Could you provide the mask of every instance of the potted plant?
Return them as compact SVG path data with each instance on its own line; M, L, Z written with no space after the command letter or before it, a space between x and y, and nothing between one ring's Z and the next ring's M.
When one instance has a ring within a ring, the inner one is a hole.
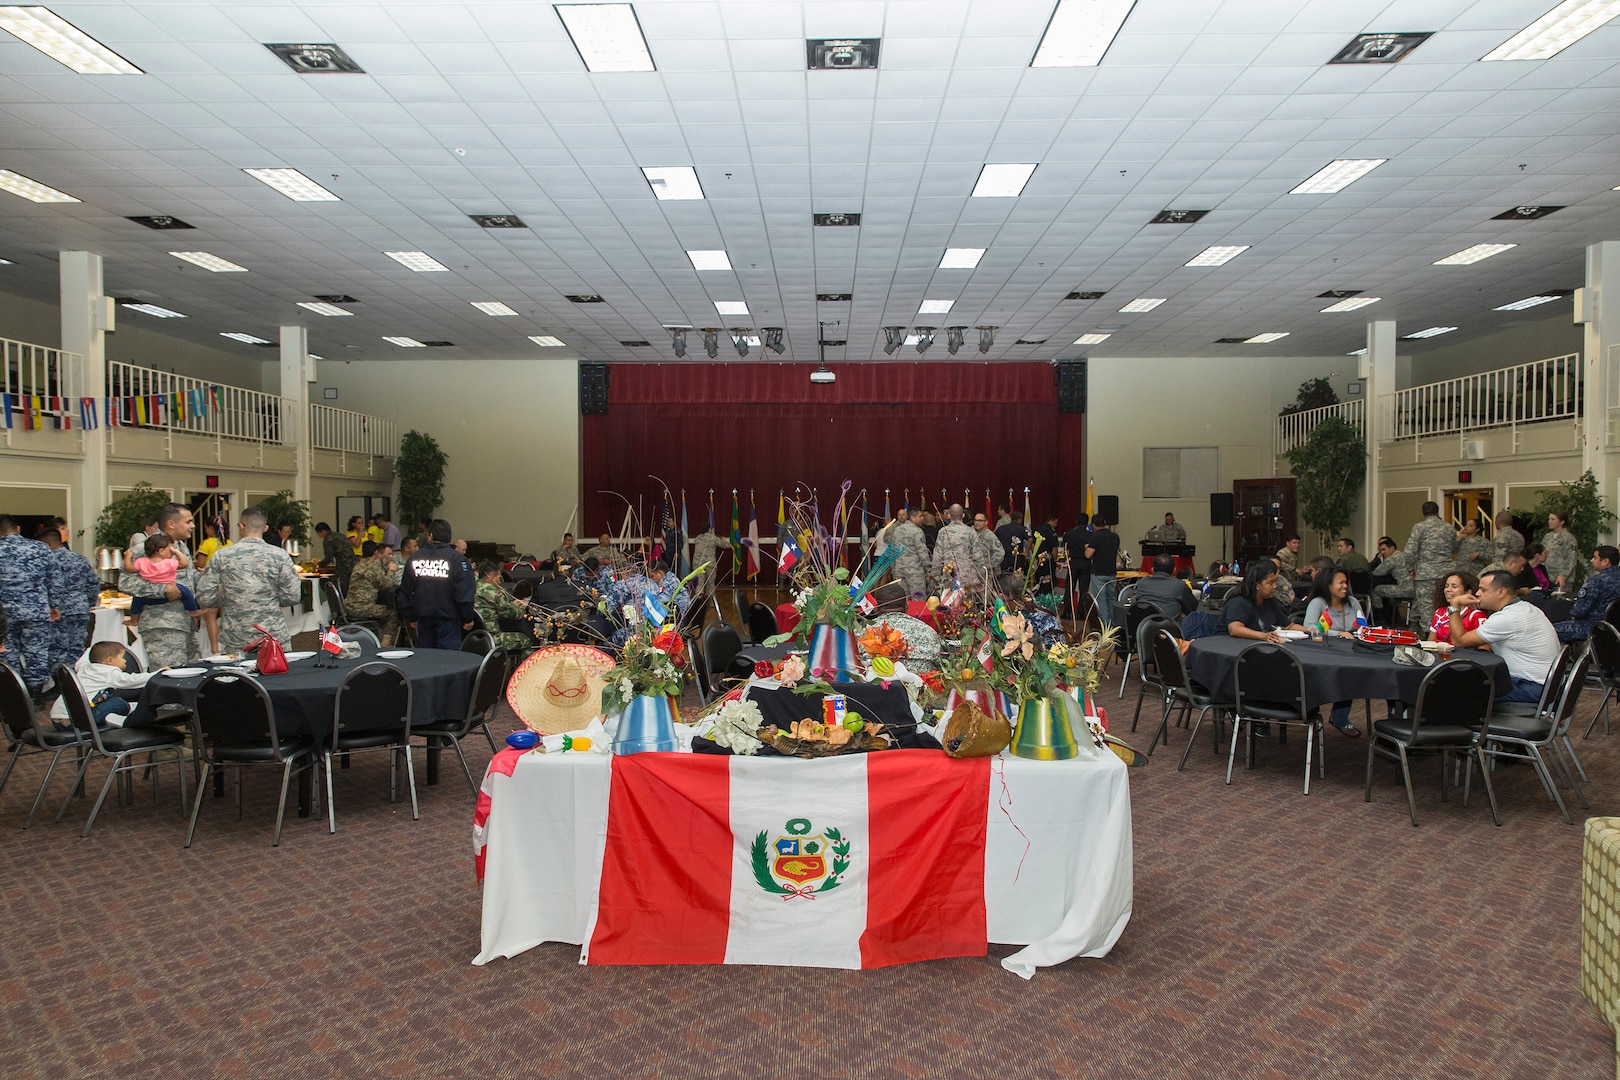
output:
M94 539L97 547L123 550L132 535L142 530L146 522L155 518L160 510L172 500L169 492L157 489L145 481L140 481L130 491L109 503L98 516L94 528Z
M670 752L680 748L673 726L678 716L678 701L684 681L692 672L684 641L673 626L665 628L640 618L634 611L627 611L626 618L639 620L621 648L618 663L603 674L602 709L607 716L619 715L612 752L620 755L651 751Z
M399 453L395 462L395 473L399 486L398 506L400 527L408 534L414 534L422 523L432 520L442 502L443 484L448 457L431 436L412 429L402 436Z
M1297 479L1297 496L1300 515L1306 526L1316 534L1320 550L1328 551L1336 538L1345 532L1365 480L1366 449L1362 434L1341 416L1329 416L1314 427L1305 442L1286 452L1292 475Z
M267 523L267 536L275 537L283 524L292 526L290 538L304 544L309 543L311 519L308 501L294 499L293 490L284 489L260 500L258 505L265 512Z

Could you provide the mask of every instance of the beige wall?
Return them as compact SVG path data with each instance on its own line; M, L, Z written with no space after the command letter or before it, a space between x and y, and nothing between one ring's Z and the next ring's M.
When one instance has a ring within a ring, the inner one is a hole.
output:
M1476 373L1584 351L1583 329L1572 321L1572 300L1562 300L1539 309L1549 314L1498 333L1425 352L1420 355L1401 358L1397 368L1397 385L1401 388L1441 381Z

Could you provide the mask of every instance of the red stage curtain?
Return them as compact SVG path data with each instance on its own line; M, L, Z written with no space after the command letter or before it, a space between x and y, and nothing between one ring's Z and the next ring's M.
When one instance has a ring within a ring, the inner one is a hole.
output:
M1066 528L1084 504L1083 416L1058 414L1053 368L1043 363L942 363L838 365L836 384L810 384L811 364L716 364L611 365L608 414L582 417L584 510L580 532L587 537L606 529L617 534L625 514L624 496L653 528L661 512L660 478L678 499L684 487L694 535L707 523L709 490L713 488L716 530L723 536L729 530L732 489L739 493L742 532L747 533L750 488L755 494L762 538L775 536L777 492L816 489L825 518L831 515L843 480L852 481L851 498L864 487L870 513L882 514L886 487L892 508L923 497L931 507L968 497L973 509L1006 500L1011 487L1015 507L1022 509L1025 486L1037 520L1056 506Z

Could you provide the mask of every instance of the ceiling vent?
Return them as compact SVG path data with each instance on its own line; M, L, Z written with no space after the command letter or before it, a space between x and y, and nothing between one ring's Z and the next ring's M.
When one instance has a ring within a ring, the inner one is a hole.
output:
M331 43L264 43L266 47L290 68L300 74L364 73L362 68L338 45Z
M861 222L861 213L839 213L813 213L813 225L817 227L842 227L859 226Z
M1106 295L1106 291L1074 291L1066 295L1065 300L1095 301L1102 298Z
M1399 62L1431 36L1430 32L1410 33L1365 33L1358 35L1327 62L1332 65L1345 64L1391 64Z
M189 230L195 227L172 215L150 215L148 216L131 216L127 219L154 230Z
M861 70L877 68L880 42L878 38L862 39L807 39L807 65L809 70Z
M1189 224L1199 221L1211 211L1205 210L1182 210L1166 209L1155 215L1149 222L1155 224Z
M481 227L487 229L524 229L528 227L516 214L469 214L469 218Z

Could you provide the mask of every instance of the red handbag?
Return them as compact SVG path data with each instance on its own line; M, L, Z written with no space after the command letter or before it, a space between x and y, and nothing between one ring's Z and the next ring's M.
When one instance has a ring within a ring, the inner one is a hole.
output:
M253 626L262 636L246 646L244 651L257 654L256 672L261 675L284 673L290 669L281 643L268 631L257 623Z

